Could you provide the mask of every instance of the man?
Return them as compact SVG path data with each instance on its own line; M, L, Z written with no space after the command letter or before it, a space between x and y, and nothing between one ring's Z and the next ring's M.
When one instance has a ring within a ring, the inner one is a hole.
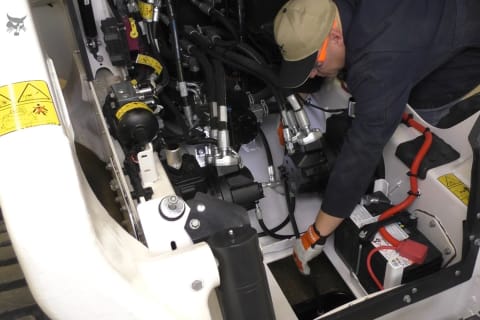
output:
M321 208L314 223L301 238L296 241L294 248L294 257L300 271L306 275L310 272L308 261L320 254L326 239L351 212L367 189L385 146L399 123L407 102L416 101L419 107L441 106L460 98L480 82L480 0L335 0L289 0L279 11L274 22L275 39L281 51L283 58L280 74L280 81L284 87L294 88L300 86L310 77L335 77L340 70L345 69L348 89L356 101L355 118L345 138L342 149L337 159L324 194Z

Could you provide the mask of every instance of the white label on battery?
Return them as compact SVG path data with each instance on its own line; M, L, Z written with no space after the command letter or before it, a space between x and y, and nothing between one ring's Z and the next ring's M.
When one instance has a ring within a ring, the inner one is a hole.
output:
M372 217L372 216L365 207L358 205L357 205L354 210L350 216L350 218L355 224L359 229L368 224L376 222L378 219L378 217Z
M380 252L385 258L391 266L396 268L400 266L404 268L409 266L413 263L408 259L399 255L399 253L395 250L380 250ZM406 235L405 240L409 236L396 224L392 224L386 228L393 236L399 240L403 240L404 238L397 237L396 235L402 235L400 234ZM391 246L391 244L385 240L378 232L374 238L372 242L371 242L374 247L385 246ZM399 228L401 230L395 230Z
M396 239L400 241L401 241L405 240L409 238L408 234L396 223L391 223L393 224L388 225L385 227L388 232Z

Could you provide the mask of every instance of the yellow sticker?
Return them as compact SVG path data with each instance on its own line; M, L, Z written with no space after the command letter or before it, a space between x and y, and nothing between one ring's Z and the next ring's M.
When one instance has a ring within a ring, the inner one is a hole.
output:
M150 4L143 1L138 1L138 3L140 14L144 20L151 21L153 18L153 4Z
M134 109L145 109L153 113L153 112L145 103L141 102L130 102L119 108L119 109L115 114L115 115L118 120L122 120L121 119L125 113Z
M163 68L163 67L159 61L152 57L146 55L140 54L138 54L136 59L136 63L145 65L150 67L154 69L155 73L159 74L162 72Z
M129 34L132 39L134 39L138 37L139 36L136 25L135 19L131 18L129 18L129 21L131 29L130 34Z
M438 180L441 183L461 201L466 205L468 205L468 201L470 193L470 191L468 187L457 177L453 174L451 173L439 177Z
M41 80L18 82L0 87L0 135L4 135L11 132L30 127L53 124L54 125L59 125L58 117L46 82Z

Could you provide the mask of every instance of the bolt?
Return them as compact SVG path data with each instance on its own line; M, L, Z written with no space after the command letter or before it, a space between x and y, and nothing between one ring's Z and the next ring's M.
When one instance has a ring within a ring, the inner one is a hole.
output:
M233 237L234 235L235 237L235 234L233 230L231 229L229 229L228 232L229 236Z
M450 248L445 248L443 251L445 255L450 255L452 253Z
M476 216L476 218L480 220L480 213L477 213Z
M119 188L119 186L116 180L111 180L109 186L110 184L110 189L113 191L117 191Z
M408 304L411 303L412 299L411 299L410 295L406 295L403 297L403 301Z
M203 282L200 280L194 280L191 285L192 289L196 291L200 291L203 287Z
M205 205L200 203L201 204L198 204L196 208L198 212L204 212L206 208L206 207Z
M194 230L198 229L200 226L201 225L200 220L193 218L195 219L191 219L189 223L189 227Z
M362 239L365 239L366 235L367 237L367 232L364 230L363 230L359 233L359 237Z
M436 227L436 221L435 220L431 220L429 223L429 226L432 228Z
M478 247L479 245L480 247L480 239L478 238L474 240L474 245Z
M472 241L476 238L475 237L474 235L470 235L469 238L470 241Z
M415 294L419 291L418 290L417 288L412 288L411 292L413 293L411 294Z
M456 270L455 272L455 276L457 276L457 277L461 275L461 271L460 270Z
M167 206L170 210L174 210L177 209L178 199L176 196L170 196L168 199Z

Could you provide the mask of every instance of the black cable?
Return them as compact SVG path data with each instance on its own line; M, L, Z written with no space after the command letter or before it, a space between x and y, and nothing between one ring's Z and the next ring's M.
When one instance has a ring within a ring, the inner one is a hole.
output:
M262 129L260 128L258 133L263 145L264 146L267 158L268 166L274 167L273 158L270 146Z
M295 211L296 204L296 200L295 196L290 194L290 189L288 183L288 178L285 177L284 181L285 195L287 204L287 208L291 224L296 238L300 238L300 234L296 220L294 213Z
M322 111L328 113L338 114L343 112L349 108L347 107L343 108L334 110L330 110L326 108L321 107L314 104L300 96L296 96L302 101L303 104L311 107Z
M297 235L298 231L298 226L297 228L295 220L296 219L292 220L292 216L291 212L295 211L295 204L296 206L295 198L293 198L293 202L289 200L290 197L286 192L287 206L289 214L284 220L284 221L274 228L270 229L264 224L263 219L258 219L259 224L263 231L259 236L266 235L270 236L276 239L287 239ZM268 141L262 129L259 129L259 136L265 149L268 165L272 167L274 166L272 154ZM279 235L275 233L286 226L290 221L295 222L291 224L295 232L297 229L295 235Z
M289 221L290 219L287 217L280 225L273 229L268 229L268 227L264 224L263 219L258 219L259 224L264 233L269 236L273 238L281 240L286 239L292 238L295 235L279 235L275 233L274 229L278 229L279 230L285 226ZM281 227L281 228L278 227L282 226ZM261 236L263 235L258 235Z

